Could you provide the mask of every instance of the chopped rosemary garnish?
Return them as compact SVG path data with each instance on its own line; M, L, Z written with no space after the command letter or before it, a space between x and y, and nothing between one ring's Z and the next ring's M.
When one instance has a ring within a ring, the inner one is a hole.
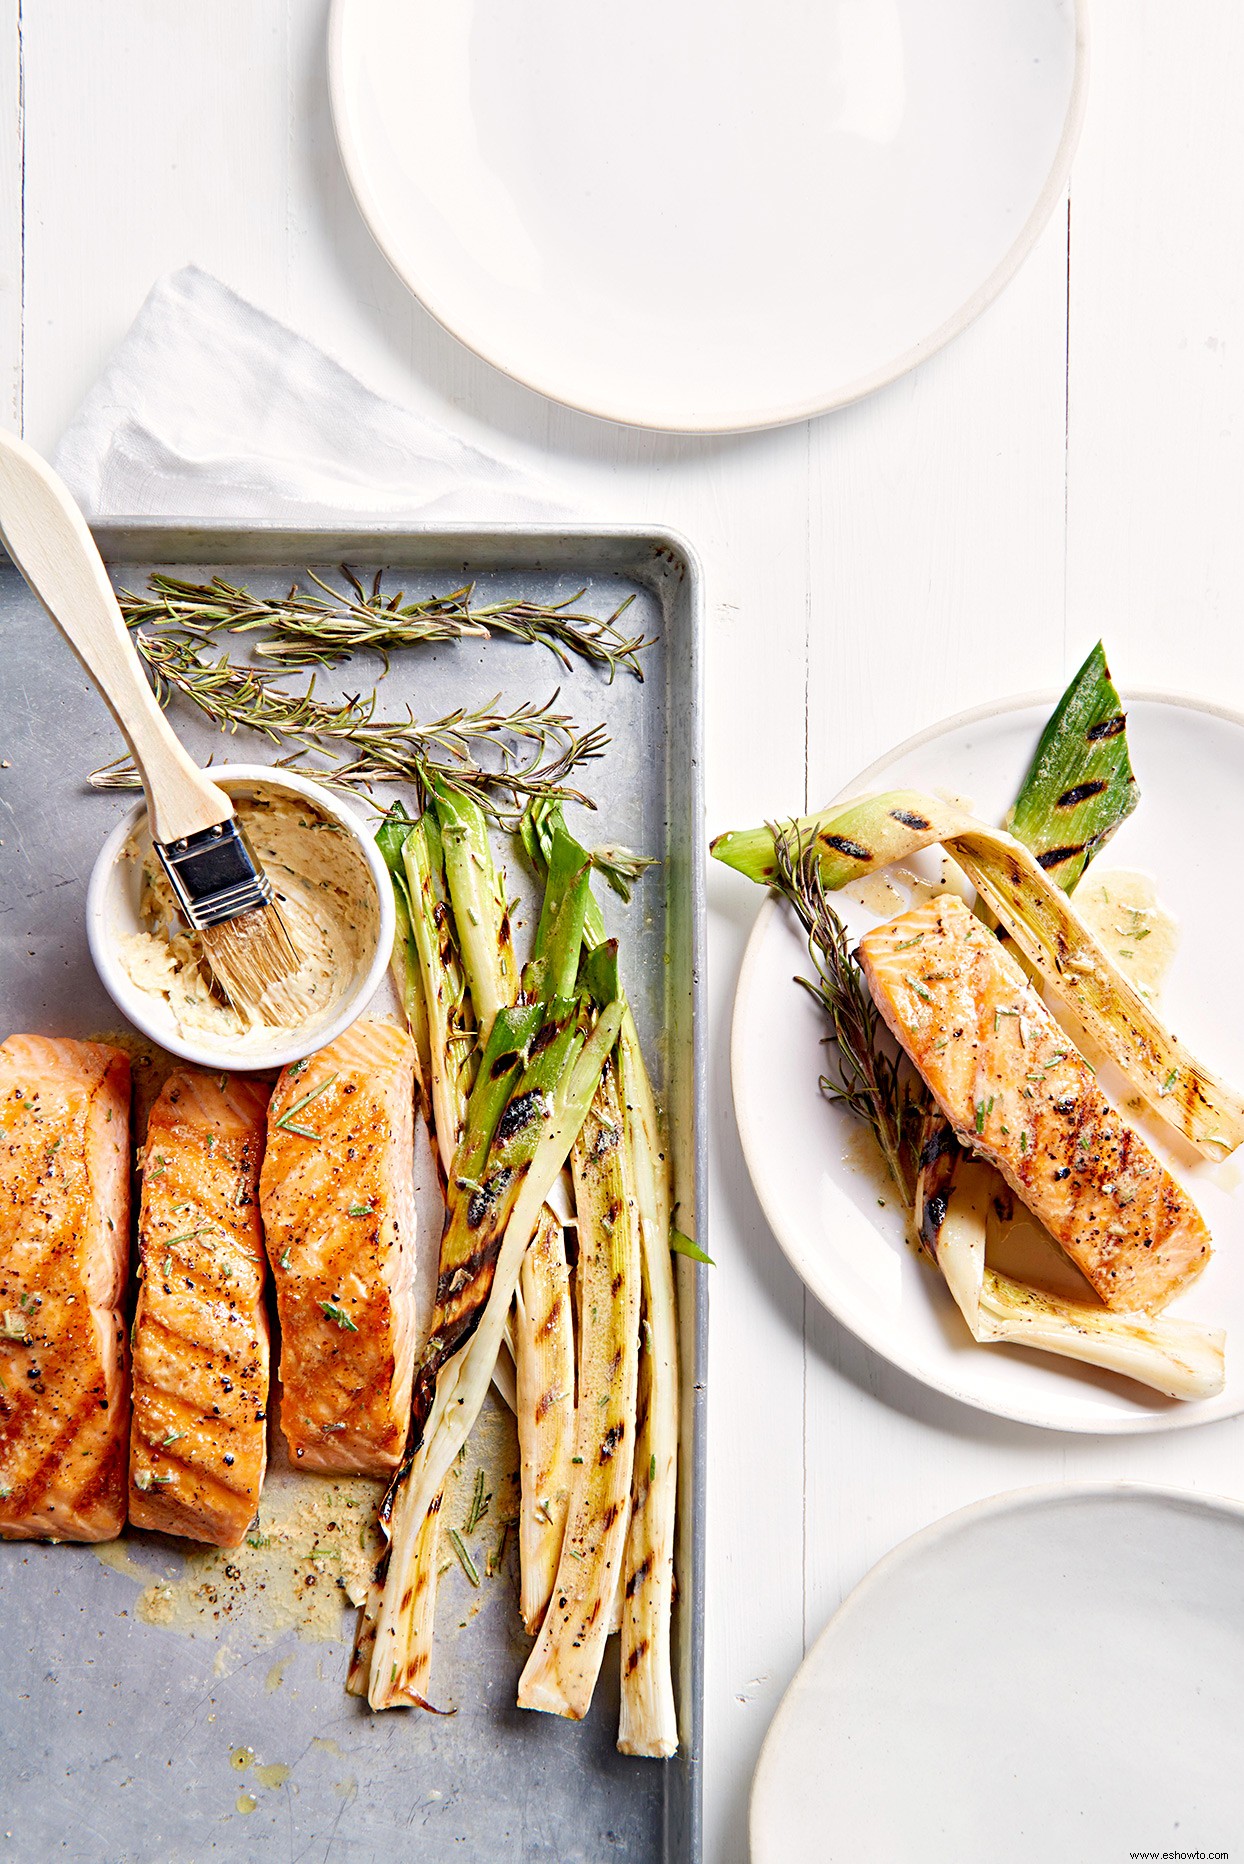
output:
M448 1536L461 1566L468 1580L473 1587L478 1588L481 1583L480 1576L458 1531L451 1527L448 1531Z
M330 1087L338 1077L338 1071L334 1071L324 1081L295 1101L285 1113L273 1123L280 1129L319 1139L322 1135L307 1127L295 1123L295 1116Z
M325 1316L343 1330L358 1332L357 1326L342 1308L331 1302L321 1302L321 1309Z
M491 1492L485 1492L485 1472L481 1467L477 1472L474 1491L464 1530L468 1534L472 1533L487 1513L492 1500Z
M486 1574L490 1579L499 1571L503 1561L508 1541L510 1529L510 1523L508 1519L502 1521L497 1543L486 1559Z
M353 1218L367 1216L374 1214L373 1207L369 1204L356 1204L348 1207L348 1215Z

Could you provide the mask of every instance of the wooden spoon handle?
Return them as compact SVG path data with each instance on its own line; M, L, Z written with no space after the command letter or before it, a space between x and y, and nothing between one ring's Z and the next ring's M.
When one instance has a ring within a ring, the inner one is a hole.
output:
M93 537L67 487L40 456L18 438L0 430L0 538L30 586L82 662L105 699L130 748L143 783L155 839L168 843L219 824L233 815L232 800L203 773L181 746L148 684Z

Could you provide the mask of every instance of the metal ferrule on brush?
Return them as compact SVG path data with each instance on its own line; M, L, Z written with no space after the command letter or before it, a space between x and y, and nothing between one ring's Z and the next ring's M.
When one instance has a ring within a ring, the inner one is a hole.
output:
M153 845L173 889L181 910L192 929L201 931L271 905L275 894L236 817L223 823L164 845L156 840Z

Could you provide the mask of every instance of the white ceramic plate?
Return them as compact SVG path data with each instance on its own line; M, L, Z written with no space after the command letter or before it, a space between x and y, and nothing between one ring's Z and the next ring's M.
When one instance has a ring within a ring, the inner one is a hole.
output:
M1078 134L1087 79L1082 0L787 0L724 10L713 0L635 0L623 9L563 0L334 0L328 56L333 115L346 171L364 217L399 276L449 330L495 366L548 395L608 419L679 431L731 431L793 421L839 406L900 375L965 327L1012 276L1063 192Z
M770 1225L799 1274L838 1319L891 1362L938 1390L995 1414L1060 1429L1133 1433L1189 1425L1244 1410L1244 1195L1238 1163L1215 1166L1199 1160L1172 1134L1157 1147L1201 1207L1217 1250L1204 1274L1167 1310L1227 1328L1227 1384L1219 1398L1181 1404L1113 1375L1017 1347L974 1344L940 1277L905 1243L899 1206L871 1170L858 1125L820 1096L823 1026L811 999L790 981L811 968L794 916L771 899L761 909L743 962L733 1018L732 1069L736 1114L747 1164ZM1238 981L1235 928L1244 923L1244 875L1223 826L1244 819L1244 717L1192 702L1149 695L1128 701L1129 735L1142 801L1089 871L1135 868L1154 876L1160 900L1181 922L1178 948L1162 994L1163 1014L1176 1032L1226 1078L1244 1082L1244 993ZM1022 700L952 719L909 741L866 771L844 794L899 788L950 792L969 800L982 819L999 821L1013 800L1054 701ZM841 895L836 902L854 937L879 916ZM933 851L912 864L936 879L941 862ZM1107 1069L1099 1076L1108 1093L1122 1085ZM1152 1120L1143 1129L1151 1142L1166 1130Z
M798 1671L767 1735L755 1777L750 1814L752 1864L894 1864L1051 1864L1052 1860L1111 1861L1140 1856L1227 1857L1244 1845L1237 1737L1244 1711L1244 1512L1238 1504L1121 1485L1112 1488L1037 1490L996 1498L952 1515L904 1543L876 1566L843 1604Z

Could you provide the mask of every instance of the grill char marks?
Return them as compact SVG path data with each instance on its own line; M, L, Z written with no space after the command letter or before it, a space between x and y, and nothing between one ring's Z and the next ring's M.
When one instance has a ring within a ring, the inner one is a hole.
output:
M1061 794L1057 800L1057 807L1065 809L1074 808L1096 796L1102 794L1108 787L1106 779L1094 779L1072 786Z
M873 858L872 851L862 844L847 837L832 833L826 833L821 838L823 845L845 855L851 859L865 863L871 862Z
M1084 853L1085 843L1075 843L1060 846L1043 851L1036 857L1040 866L1046 871L1052 871L1068 862L1076 859Z

